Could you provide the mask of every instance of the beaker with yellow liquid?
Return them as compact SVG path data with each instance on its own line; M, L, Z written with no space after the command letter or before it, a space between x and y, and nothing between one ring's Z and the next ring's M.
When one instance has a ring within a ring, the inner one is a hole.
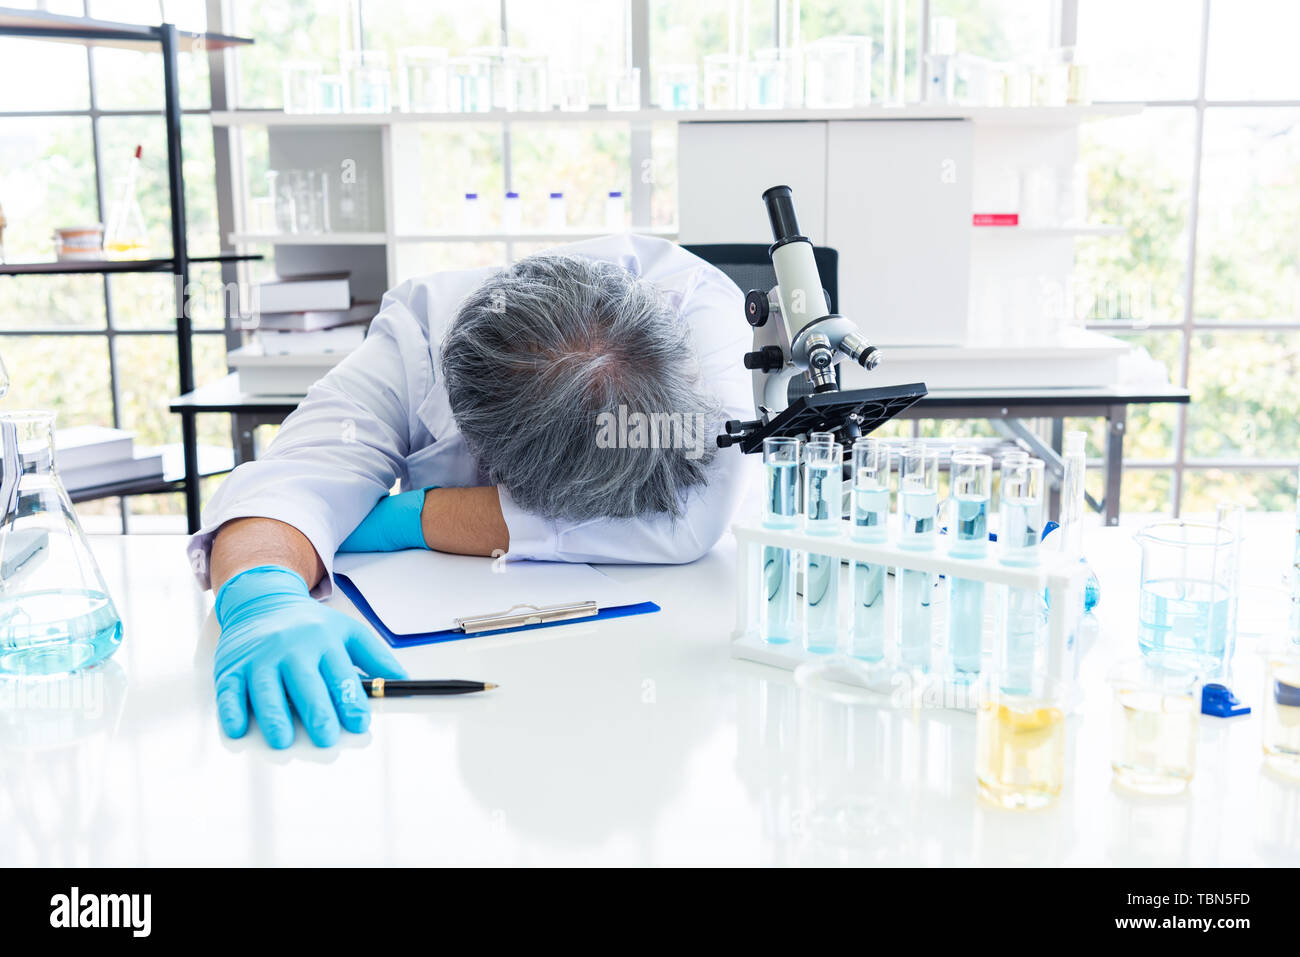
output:
M1163 666L1158 661L1142 658L1121 662L1112 669L1109 678L1114 694L1112 718L1112 767L1117 784L1132 790L1156 794L1176 794L1186 788L1194 773L1201 698L1201 680L1197 675Z
M986 800L1003 807L1013 809L1031 809L1044 807L1052 803L1062 791L1065 763L1065 688L1062 683L1043 675L1032 675L1026 683L1023 675L1017 675L1012 690L1004 689L1000 675L992 674L981 680L981 692L977 714L976 767L979 792Z

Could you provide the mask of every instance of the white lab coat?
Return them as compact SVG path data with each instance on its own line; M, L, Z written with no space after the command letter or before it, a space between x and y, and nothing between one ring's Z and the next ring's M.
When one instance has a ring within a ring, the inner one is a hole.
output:
M270 517L295 527L313 544L327 571L312 593L321 599L330 593L333 558L338 546L399 480L403 490L430 486L467 487L488 484L454 421L439 364L440 343L463 298L496 271L495 267L439 273L407 281L386 294L365 342L316 385L285 422L265 455L236 469L221 485L203 512L203 528L189 540L190 561L203 588L210 588L208 554L220 525L238 517ZM508 558L584 562L679 563L696 560L713 546L730 523L748 472L738 447L717 450L706 484L685 493L683 516L652 515L634 519L554 521L522 511L501 488L500 503L509 534ZM625 234L576 243L554 251L617 263L659 287L689 325L702 383L713 392L729 418L753 418L750 376L740 361L751 343L740 290L721 272L667 240Z

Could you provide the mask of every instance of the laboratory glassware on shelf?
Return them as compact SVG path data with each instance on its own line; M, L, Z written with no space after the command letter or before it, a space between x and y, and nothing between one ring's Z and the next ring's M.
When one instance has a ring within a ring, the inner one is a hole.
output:
M547 206L547 229L552 232L563 232L568 226L566 200L563 192L556 191L549 194Z
M1136 658L1114 665L1108 678L1114 693L1111 763L1116 782L1134 791L1158 794L1174 794L1185 790L1194 773L1201 701L1201 680L1195 673L1168 669L1152 659Z
M786 74L787 62L780 49L770 48L756 51L748 68L748 107L756 109L783 109L786 105Z
M822 38L806 45L803 50L803 64L805 83L805 101L808 108L819 109L847 108L870 105L872 97L872 42L869 37L845 35Z
M608 191L605 209L605 228L612 233L620 233L626 230L626 218L624 198L622 191Z
M804 646L807 651L824 654L836 651L839 640L839 608L840 557L808 551L803 554L803 624ZM834 536L842 531L842 499L843 447L834 441L818 440L805 445L803 457L804 467L805 530L811 535Z
M743 59L733 54L711 54L703 57L704 75L704 108L710 110L735 110L743 108L744 102L745 75L747 65Z
M437 113L446 111L448 107L448 51L443 47L407 47L397 50L397 62L399 86L399 108L402 112L415 113Z
M1062 791L1066 759L1066 718L1068 690L1061 681L1035 673L1026 681L1019 675L1010 682L994 672L980 680L980 699L976 723L976 776L981 796L999 806L1011 809L1031 809L1044 807L1054 802ZM1023 690L1008 690L1009 683L1024 684Z
M658 106L665 110L695 110L698 106L698 90L699 74L695 65L665 65L655 70L658 80Z
M314 113L320 111L319 96L320 90L321 64L313 61L290 61L282 65L282 107L285 113Z
M1229 616L1233 601L1235 537L1228 529L1216 524L1164 520L1145 527L1136 537L1142 549L1139 606L1138 639L1140 651L1169 665L1215 675L1225 665L1228 648Z
M606 81L606 109L613 111L635 111L641 109L641 98L640 69L635 67L610 73Z
M585 72L575 71L566 71L556 74L556 104L558 109L563 112L586 112L589 108L588 78Z
M956 20L950 17L934 17L931 21L930 42L931 48L925 59L925 102L942 104L955 103L956 65Z
M121 620L57 473L54 458L53 411L25 411L0 414L0 674L19 676L63 673L90 666L112 655L122 639Z
M387 52L376 50L362 50L343 54L341 58L342 70L352 113L388 113L391 108L391 77Z
M116 194L104 235L104 249L107 256L113 259L132 259L147 258L149 250L148 233L138 195L142 152L142 146L137 145L126 169L117 182Z
M460 56L449 59L449 109L453 112L489 112L492 108L492 74L489 60L481 55Z
M551 97L549 84L550 68L550 60L546 55L524 51L519 51L515 59L514 68L514 104L517 111L547 112L551 107Z

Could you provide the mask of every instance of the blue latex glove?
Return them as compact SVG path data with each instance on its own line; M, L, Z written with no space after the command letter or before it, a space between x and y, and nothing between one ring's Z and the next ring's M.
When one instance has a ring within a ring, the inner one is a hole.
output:
M367 697L360 683L354 663L372 677L404 678L407 674L380 638L358 621L311 598L302 577L279 566L263 565L239 573L224 584L216 598L216 614L222 628L214 663L219 722L227 735L237 739L247 733L250 701L267 744L274 748L287 748L294 739L291 702L316 746L327 747L337 742L341 725L354 734L366 731L370 717Z
M370 512L338 548L338 552L385 552L416 548L428 548L423 535L421 516L426 493L431 487L385 496Z

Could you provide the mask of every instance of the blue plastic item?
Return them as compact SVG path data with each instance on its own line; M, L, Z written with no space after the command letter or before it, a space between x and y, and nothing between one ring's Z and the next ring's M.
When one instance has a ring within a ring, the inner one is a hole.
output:
M1208 715L1222 717L1229 717L1249 714L1251 710L1249 706L1242 704L1227 686L1217 683L1211 683L1203 685L1201 712Z

